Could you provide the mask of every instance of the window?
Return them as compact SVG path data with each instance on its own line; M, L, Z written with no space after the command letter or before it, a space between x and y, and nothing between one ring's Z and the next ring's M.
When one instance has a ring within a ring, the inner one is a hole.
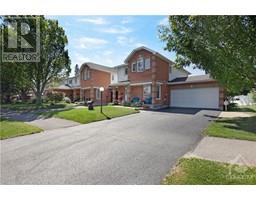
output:
M99 88L97 89L96 90L96 99L99 100L101 96L101 93Z
M156 92L157 91L156 97L157 99L161 99L161 85L159 84L157 84Z
M139 58L137 61L137 72L143 72L144 70L144 59L143 58Z
M114 81L114 75L112 73L112 81Z
M86 80L90 79L90 71L87 67L84 71L84 80Z
M145 65L145 70L150 69L150 58L146 58L144 63Z
M128 75L128 67L126 67L125 70L125 75Z
M151 85L144 85L143 88L143 98L146 99L150 97L151 97Z
M133 63L132 64L132 70L130 71L135 72L136 72L136 70L137 66L135 62Z

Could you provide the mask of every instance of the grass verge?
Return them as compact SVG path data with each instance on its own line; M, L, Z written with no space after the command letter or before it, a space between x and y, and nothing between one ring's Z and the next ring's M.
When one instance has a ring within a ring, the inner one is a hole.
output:
M111 106L103 106L103 113L100 112L100 107L98 106L99 107L94 107L94 110L89 110L86 108L73 109L65 111L55 111L52 113L44 114L44 115L57 117L60 118L75 121L84 124L97 121L123 116L136 113L140 112L132 108L128 108Z
M246 140L256 141L256 116L251 116L253 117L233 118L225 118L217 120L213 122L204 130L204 134L209 136L220 137L235 139L239 139Z
M0 140L19 136L31 134L40 132L43 130L39 128L31 125L29 125L23 122L6 120L7 119L1 119L0 122Z
M186 185L184 184L193 185L240 185L244 184L251 185L256 185L256 167L250 167L244 166L234 165L206 160L194 158L182 158L176 167L170 174L166 176L162 182L162 184L179 185Z
M235 104L231 105L233 106L230 106L228 110L230 111L243 112L256 112L256 103L255 105L245 106L239 106Z

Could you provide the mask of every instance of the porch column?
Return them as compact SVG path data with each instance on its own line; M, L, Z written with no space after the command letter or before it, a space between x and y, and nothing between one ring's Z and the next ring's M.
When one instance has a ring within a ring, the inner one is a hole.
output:
M93 98L95 98L94 95L94 90L93 86L91 86L90 91L90 99L94 101L96 100Z
M154 56L152 56L152 86L151 90L152 94L152 104L154 105L156 102L156 57Z
M73 89L73 98L72 100L73 102L76 98L76 89Z
M131 86L129 84L127 87L127 99L129 103L131 101L130 94L131 90Z
M112 92L112 101L114 102L116 98L116 89L117 88L113 87Z
M83 89L80 89L80 101L83 101L84 91Z

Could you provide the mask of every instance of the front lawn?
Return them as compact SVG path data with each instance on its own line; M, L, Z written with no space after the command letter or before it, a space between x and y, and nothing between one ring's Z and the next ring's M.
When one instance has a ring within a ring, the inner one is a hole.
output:
M6 120L7 119L1 119L0 122L0 137L1 139L5 139L13 137L25 135L41 132L43 130L39 128L34 126L29 125L23 122Z
M74 121L85 124L88 123L102 120L109 119L122 116L131 114L140 112L132 108L128 108L111 106L103 106L103 113L104 114L100 113L100 107L98 106L93 108L95 109L93 111L89 110L85 107L86 108L73 109L65 111L55 112L53 116L60 118Z
M163 184L180 185L186 184L193 185L232 185L245 184L256 185L256 167L251 167L234 165L206 160L194 158L182 158L179 162L175 169L168 175L166 177L162 182Z
M251 116L253 117L233 118L225 118L217 120L211 123L204 132L207 135L211 136L228 138L235 139L249 140L256 141L256 116Z
M240 106L233 104L235 105L230 106L228 110L230 111L245 112L256 112L256 103L255 105L245 106Z

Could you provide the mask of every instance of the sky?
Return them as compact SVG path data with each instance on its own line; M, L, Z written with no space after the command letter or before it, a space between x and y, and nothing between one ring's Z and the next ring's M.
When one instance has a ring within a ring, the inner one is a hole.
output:
M167 16L160 16L156 15L154 16L46 16L47 18L58 20L59 24L63 27L68 38L68 45L67 47L71 61L72 72L71 75L74 75L74 67L76 64L80 65L85 62L92 62L111 67L122 64L131 51L137 47L144 46L149 48L162 54L171 60L175 61L175 52L164 51L165 43L159 39L158 29L159 25L163 25L167 24L168 20ZM185 68L194 75L204 74L204 72L198 69L194 69L191 67Z

